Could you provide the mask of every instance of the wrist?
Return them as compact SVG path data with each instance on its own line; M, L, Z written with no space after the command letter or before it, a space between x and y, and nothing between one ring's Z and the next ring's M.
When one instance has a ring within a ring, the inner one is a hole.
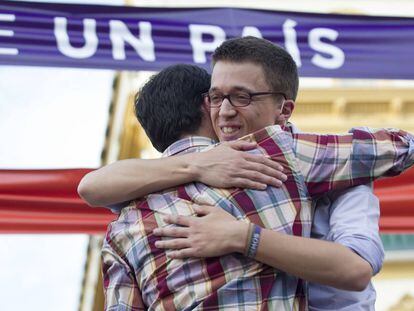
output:
M199 166L197 162L197 153L190 153L192 154L181 155L183 156L178 156L179 160L178 170L175 171L176 174L180 176L182 182L180 183L187 183L195 181L199 181L200 175L201 175L201 171Z
M261 233L261 227L258 226L253 224L250 224L249 230L248 237L245 250L245 256L254 259L256 256L257 251L259 246Z
M185 156L185 161L187 174L191 182L192 181L196 181L201 182L202 172L201 166L199 160L200 162L201 153L193 153Z
M235 221L235 222L234 226L232 223L231 227L232 227L234 231L234 234L232 240L233 244L232 245L232 251L244 254L246 249L246 244L248 239L250 224L246 222L242 221Z

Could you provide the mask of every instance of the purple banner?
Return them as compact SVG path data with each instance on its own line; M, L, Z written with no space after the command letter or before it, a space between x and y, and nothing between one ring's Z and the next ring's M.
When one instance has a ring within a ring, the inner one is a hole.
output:
M134 70L158 70L174 63L191 63L210 69L210 55L220 43L229 38L250 35L262 37L285 47L298 64L301 76L324 77L414 79L414 19L347 15L299 13L262 10L226 8L143 8L133 7L0 1L0 64L9 65L50 66Z

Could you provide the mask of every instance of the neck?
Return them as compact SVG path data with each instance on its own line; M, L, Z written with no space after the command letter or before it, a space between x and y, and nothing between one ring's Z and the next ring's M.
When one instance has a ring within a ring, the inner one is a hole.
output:
M180 137L180 139L188 138L196 136L199 136L209 138L215 140L216 140L216 137L213 137L208 131L204 131L200 130L189 134L185 134Z

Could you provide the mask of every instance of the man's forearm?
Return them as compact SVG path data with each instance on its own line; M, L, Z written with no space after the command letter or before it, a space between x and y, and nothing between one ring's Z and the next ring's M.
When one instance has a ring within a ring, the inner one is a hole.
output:
M282 166L263 155L250 154L242 151L257 147L254 143L242 141L236 141L229 143L223 144L208 151L150 160L136 159L122 160L101 168L86 175L79 184L78 191L79 195L91 206L106 206L142 197L148 194L194 181L199 181L214 187L222 188L237 187L263 190L269 185L277 187L282 184L281 180L286 180L286 176L281 172Z
M134 159L122 160L101 168L86 175L79 184L78 191L81 197L91 206L105 206L138 198L150 193L190 182L197 178L195 170L187 163L191 163L191 154L182 156L148 160Z
M134 159L122 160L101 168L86 175L79 184L78 191L81 197L91 206L105 206L138 198L150 193L190 182L196 179L195 171L190 166L192 154L182 156L148 160Z
M293 135L296 145L296 155L310 195L314 197L325 193L331 190L340 190L354 186L368 183L385 176L396 176L414 164L414 136L403 131L382 129L354 128L351 133L343 135L324 135L301 133Z
M348 290L363 290L369 282L373 272L369 263L348 248L338 243L322 241L314 239L288 235L267 229L263 229L255 259L256 260L305 280ZM214 257L237 252L245 254L247 247L247 237L249 229L248 223L236 219L222 209L210 206L193 206L199 217L178 215L169 215L164 217L165 222L178 225L173 227L169 226L154 230L154 235L169 237L174 239L164 239L156 242L156 247L170 250L169 257L179 259L193 257Z
M365 289L372 276L372 268L366 261L346 247L336 243L307 238L291 236L283 234L263 228L258 249L255 259L259 261L308 281L319 283L335 287L340 289L357 291ZM245 246L240 246L238 251L244 252Z

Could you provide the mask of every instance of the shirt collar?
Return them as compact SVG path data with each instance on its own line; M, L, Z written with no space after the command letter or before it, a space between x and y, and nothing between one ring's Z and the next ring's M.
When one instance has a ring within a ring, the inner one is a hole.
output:
M187 153L196 151L196 148L202 147L206 147L211 145L216 144L216 141L210 138L198 136L194 136L182 139L181 139L172 144L163 152L162 157L166 157L174 155L181 153Z
M293 124L289 122L288 122L283 126L283 130L284 130L291 133L291 134L295 134L299 133L299 129Z
M218 142L210 138L199 136L192 136L190 137L181 139L172 144L163 152L162 157L167 157L175 155L181 153L186 153L193 152L197 151L196 148L209 146L213 145ZM296 126L289 122L288 122L283 126L283 130L290 132L292 134L298 133L299 131Z

